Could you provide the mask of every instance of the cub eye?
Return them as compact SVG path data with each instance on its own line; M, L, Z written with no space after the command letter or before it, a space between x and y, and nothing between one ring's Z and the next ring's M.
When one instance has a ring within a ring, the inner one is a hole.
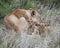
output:
M35 15L35 11L32 11L31 16L34 16Z

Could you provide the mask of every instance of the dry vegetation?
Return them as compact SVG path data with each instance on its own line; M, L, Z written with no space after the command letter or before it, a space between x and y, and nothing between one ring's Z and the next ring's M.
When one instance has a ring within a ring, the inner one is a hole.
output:
M37 9L41 15L41 17L45 24L48 26L50 26L48 33L45 34L44 36L38 35L38 34L28 35L26 33L24 33L25 31L23 33L17 33L12 30L7 31L3 25L0 26L0 48L60 48L60 8L57 9L53 8L50 10L48 6L44 7L44 6L39 4L36 6L35 7L37 7ZM4 13L5 15L12 11L11 10L15 10L17 8L17 6L14 6L14 5L16 5L16 3L19 3L18 0L17 0L17 2L14 2L15 0L12 1L10 5L5 4L4 6L2 6L2 8L0 9L2 11L2 13ZM26 9L29 9L30 8L30 5L32 8L34 8L35 3L34 5L31 5L31 3L33 3L33 0L32 0L32 2L30 2L30 3L29 2L27 3L27 8L26 8L26 6L25 7ZM12 4L14 4L12 8ZM21 8L18 6L18 8ZM6 7L4 8L4 7ZM6 12L4 13L4 12ZM5 13L7 13L5 14ZM28 4L29 3L29 4ZM3 4L2 5L3 5ZM10 6L11 5L11 6ZM33 7L32 6L33 6ZM9 7L9 8L8 7ZM8 8L8 9L7 9ZM14 8L14 9L13 8ZM2 9L2 10L1 9ZM2 15L3 15L3 14ZM2 22L2 21L1 21Z
M2 27L0 29L0 48L60 48L60 28L59 30L60 26L60 22L59 24L60 20L59 22L60 18L60 10L52 9L53 10L48 10L45 8L40 12L41 14L41 16L43 20L46 24L51 26L50 31L48 33L47 32L45 36L38 35L34 34L36 35L25 35L27 34L23 32L22 34L18 33L17 34L12 30L11 32L11 30L7 32L3 26L2 24Z

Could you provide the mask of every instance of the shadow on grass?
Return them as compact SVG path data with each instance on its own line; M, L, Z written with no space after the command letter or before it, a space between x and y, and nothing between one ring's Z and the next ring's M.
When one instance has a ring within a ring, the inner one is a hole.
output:
M0 27L3 23L3 19L1 19L0 22Z

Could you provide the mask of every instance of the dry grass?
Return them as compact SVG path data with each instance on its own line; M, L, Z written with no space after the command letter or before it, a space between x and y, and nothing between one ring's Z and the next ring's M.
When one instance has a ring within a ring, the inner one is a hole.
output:
M0 48L60 48L60 8L59 10L55 9L47 10L49 9L46 8L38 10L42 12L40 12L41 14L41 16L43 20L46 24L51 26L50 30L45 36L35 35L37 34L33 35L26 35L25 33L19 34L21 33L16 33L12 30L11 32L11 30L7 32L7 31L3 29L6 29L2 26L0 29Z

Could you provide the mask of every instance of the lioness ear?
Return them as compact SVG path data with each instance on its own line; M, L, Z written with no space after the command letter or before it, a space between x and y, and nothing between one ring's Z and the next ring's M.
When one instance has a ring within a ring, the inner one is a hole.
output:
M33 10L32 9L31 16L34 16L36 12L37 11Z

